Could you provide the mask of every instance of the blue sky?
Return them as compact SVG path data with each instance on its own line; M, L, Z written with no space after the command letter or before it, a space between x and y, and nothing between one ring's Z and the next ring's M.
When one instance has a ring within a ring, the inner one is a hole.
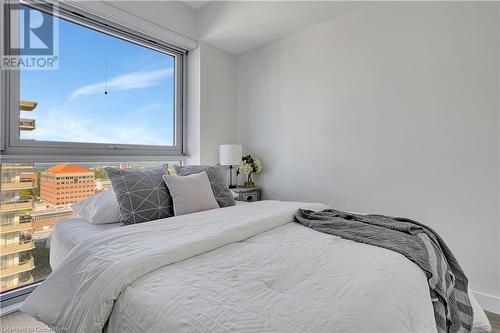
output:
M32 131L21 131L21 138L50 141L88 142L169 145L173 144L173 135L174 57L127 42L63 20L59 20L59 70L21 70L21 98L38 102L37 108L32 112L22 112L20 116L36 119L36 129ZM106 80L108 94L104 95ZM107 59L107 74L105 64Z

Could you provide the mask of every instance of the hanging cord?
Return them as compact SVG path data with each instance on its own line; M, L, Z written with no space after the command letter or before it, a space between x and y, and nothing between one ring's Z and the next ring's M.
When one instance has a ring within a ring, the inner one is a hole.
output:
M106 95L108 94L107 87L108 66L108 44L106 39L105 44L105 60L104 69L105 75L104 79L105 89L104 94Z

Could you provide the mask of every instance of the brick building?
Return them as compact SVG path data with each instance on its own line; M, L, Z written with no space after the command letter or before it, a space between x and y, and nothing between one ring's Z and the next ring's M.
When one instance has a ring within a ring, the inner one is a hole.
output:
M72 204L95 194L95 178L94 173L90 171L86 168L80 165L68 164L60 164L52 167L41 173L40 184L40 198L56 208L67 207Z
M75 215L74 211L70 208L64 208L60 209L40 212L32 213L32 230L33 238L36 239L48 237L52 229L53 225L63 218Z

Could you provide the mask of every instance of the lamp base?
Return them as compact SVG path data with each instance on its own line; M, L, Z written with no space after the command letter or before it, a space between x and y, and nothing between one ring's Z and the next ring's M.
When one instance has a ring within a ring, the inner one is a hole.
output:
M235 188L238 186L235 184L233 184L233 167L231 164L228 168L229 177L228 188L231 189Z

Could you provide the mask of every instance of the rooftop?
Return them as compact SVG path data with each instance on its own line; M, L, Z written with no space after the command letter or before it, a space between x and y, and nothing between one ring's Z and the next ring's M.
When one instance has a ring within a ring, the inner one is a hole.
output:
M82 173L86 173L90 172L88 169L80 165L70 164L57 164L59 165L55 165L45 171L47 172L61 174L67 174Z

